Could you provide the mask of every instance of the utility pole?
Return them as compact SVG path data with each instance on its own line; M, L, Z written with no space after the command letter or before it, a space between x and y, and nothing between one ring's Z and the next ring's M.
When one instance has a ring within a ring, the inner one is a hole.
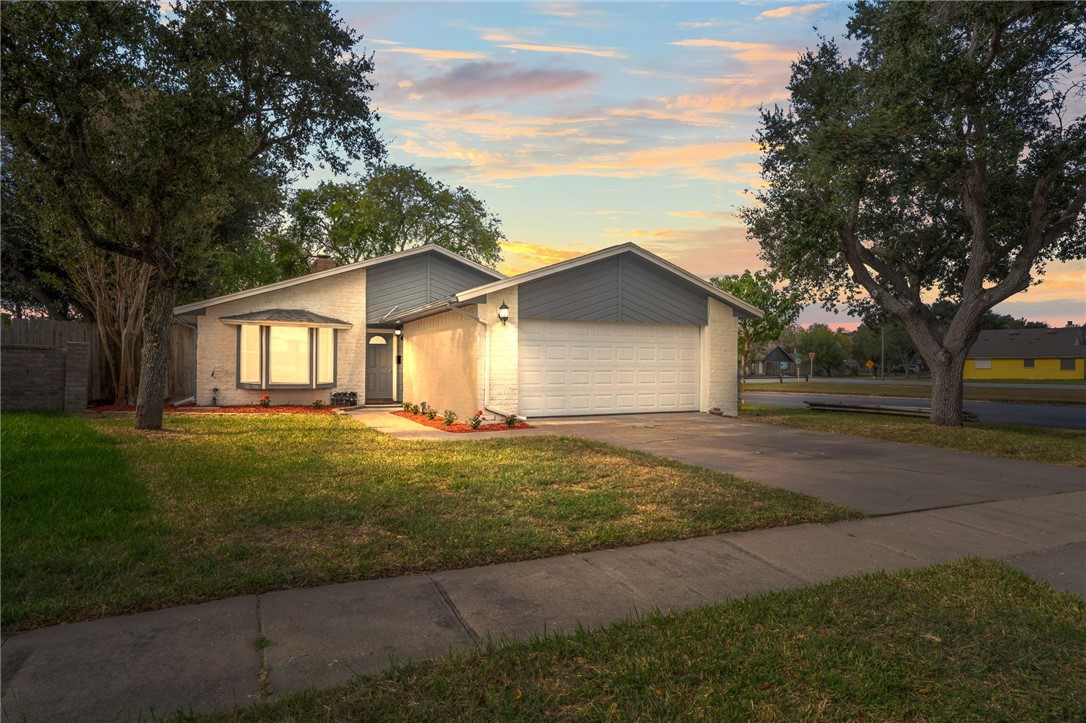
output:
M884 325L880 327L881 346L880 359L880 380L885 381L885 327Z

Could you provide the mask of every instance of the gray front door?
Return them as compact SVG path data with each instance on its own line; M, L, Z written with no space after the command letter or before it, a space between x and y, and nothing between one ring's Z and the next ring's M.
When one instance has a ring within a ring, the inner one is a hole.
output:
M393 362L391 335L367 334L366 363L366 399L392 399L392 384ZM386 343L372 343L375 337Z

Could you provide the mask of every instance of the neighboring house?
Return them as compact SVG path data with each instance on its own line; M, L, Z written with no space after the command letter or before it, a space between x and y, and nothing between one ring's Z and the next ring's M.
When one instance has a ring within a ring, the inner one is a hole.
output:
M758 364L762 367L755 372L759 374L792 376L796 374L796 362L791 354L778 345L773 347Z
M1083 328L1070 325L1062 328L1043 329L983 330L967 356L963 375L966 380L1009 379L1080 380L1086 378L1086 346L1083 335Z
M762 314L759 310L633 244L624 244L509 278L437 246L430 246L318 272L262 287L179 307L174 314L196 327L196 404L246 404L268 393L273 404L326 402L334 391L357 391L360 403L425 402L440 411L450 408L464 419L478 410L524 417L720 409L726 414L737 414L736 363L738 319Z

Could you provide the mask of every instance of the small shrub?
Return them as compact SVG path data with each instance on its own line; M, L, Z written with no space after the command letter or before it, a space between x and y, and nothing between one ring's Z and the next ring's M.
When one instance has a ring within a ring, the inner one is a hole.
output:
M266 408L271 406L269 395L265 394L258 401L258 406Z
M413 404L410 410L413 415L417 415L420 414L420 406L417 404Z
M407 412L411 411L412 407L412 403L406 401L402 403L403 411Z
M517 416L512 414L505 417L504 421L507 427L511 429L515 427L518 421Z
M482 410L477 410L477 412L470 418L468 422L469 426L473 429L478 429L482 422Z
M443 411L444 424L447 426L451 426L455 422L457 418L457 414L451 410L447 409Z
M427 418L430 420L435 420L438 414L436 410L431 408L425 413Z
M324 403L322 399L315 399L312 404L313 409L321 409L324 405Z

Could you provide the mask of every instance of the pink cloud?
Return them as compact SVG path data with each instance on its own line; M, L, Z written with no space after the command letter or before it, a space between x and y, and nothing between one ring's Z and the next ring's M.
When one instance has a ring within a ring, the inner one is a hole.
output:
M757 16L758 19L769 18L775 19L792 17L793 16L805 16L829 6L829 3L816 3L796 6L784 6L763 12Z
M482 62L472 62L460 65L445 73L418 81L416 87L425 92L435 92L450 98L465 99L499 96L513 98L552 93L580 87L597 79L599 75L585 71L537 68L522 69L512 63Z

